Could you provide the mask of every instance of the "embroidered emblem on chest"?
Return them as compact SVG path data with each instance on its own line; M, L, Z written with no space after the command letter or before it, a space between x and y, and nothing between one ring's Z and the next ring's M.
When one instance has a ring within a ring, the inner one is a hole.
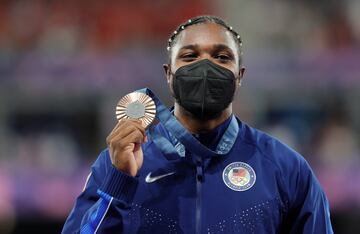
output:
M222 175L224 183L226 184L226 186L235 191L245 191L249 189L255 184L256 180L256 175L254 169L249 165L245 163L241 162L233 162L225 167L225 168Z

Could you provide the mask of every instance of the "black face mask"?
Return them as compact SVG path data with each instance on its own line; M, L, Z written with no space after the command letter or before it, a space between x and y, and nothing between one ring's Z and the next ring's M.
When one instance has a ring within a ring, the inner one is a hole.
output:
M212 119L218 117L224 109L226 109L233 100L236 87L236 79L232 71L231 71L206 59L194 63L180 67L173 75L173 86L174 96L176 100L182 107L188 111L195 117L199 119Z

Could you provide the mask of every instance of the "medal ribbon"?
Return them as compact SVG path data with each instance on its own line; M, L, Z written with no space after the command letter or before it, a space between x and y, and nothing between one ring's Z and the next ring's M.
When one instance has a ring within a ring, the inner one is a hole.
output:
M216 157L227 154L230 150L234 144L236 139L239 132L239 125L234 115L232 115L230 124L219 142L215 151L208 148L202 144L185 128L181 124L171 112L168 108L164 106L157 96L148 88L144 88L137 91L144 93L151 97L155 103L156 107L156 117L170 134L183 145L186 149L194 154L201 156L203 158ZM161 150L165 154L171 157L179 157L178 152L168 139L158 133L153 129L150 128L150 133L151 137L154 142Z

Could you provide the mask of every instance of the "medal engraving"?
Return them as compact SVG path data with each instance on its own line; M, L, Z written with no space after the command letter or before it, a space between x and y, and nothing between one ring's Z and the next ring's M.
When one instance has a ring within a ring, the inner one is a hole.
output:
M130 118L139 119L145 115L145 106L141 103L139 101L135 101L137 102L129 103L126 109L126 115L130 117Z
M122 119L137 119L142 121L142 126L146 127L150 125L154 119L156 115L156 107L154 101L147 95L143 93L137 92L133 92L121 98L116 107L116 117L119 121Z

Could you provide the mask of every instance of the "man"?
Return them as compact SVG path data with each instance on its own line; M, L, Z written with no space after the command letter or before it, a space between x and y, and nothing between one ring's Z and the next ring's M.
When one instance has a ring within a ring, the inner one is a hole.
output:
M306 161L297 153L273 138L243 123L232 114L232 101L236 90L240 87L244 72L241 59L241 40L239 35L221 19L211 16L199 16L180 25L170 38L168 43L169 63L164 65L169 87L175 99L173 114L169 114L166 109L156 114L161 123L146 130L140 120L121 120L107 138L108 149L102 152L92 167L92 172L84 190L78 198L75 205L64 226L63 233L332 233L328 203L324 193ZM149 95L157 99L150 91Z

